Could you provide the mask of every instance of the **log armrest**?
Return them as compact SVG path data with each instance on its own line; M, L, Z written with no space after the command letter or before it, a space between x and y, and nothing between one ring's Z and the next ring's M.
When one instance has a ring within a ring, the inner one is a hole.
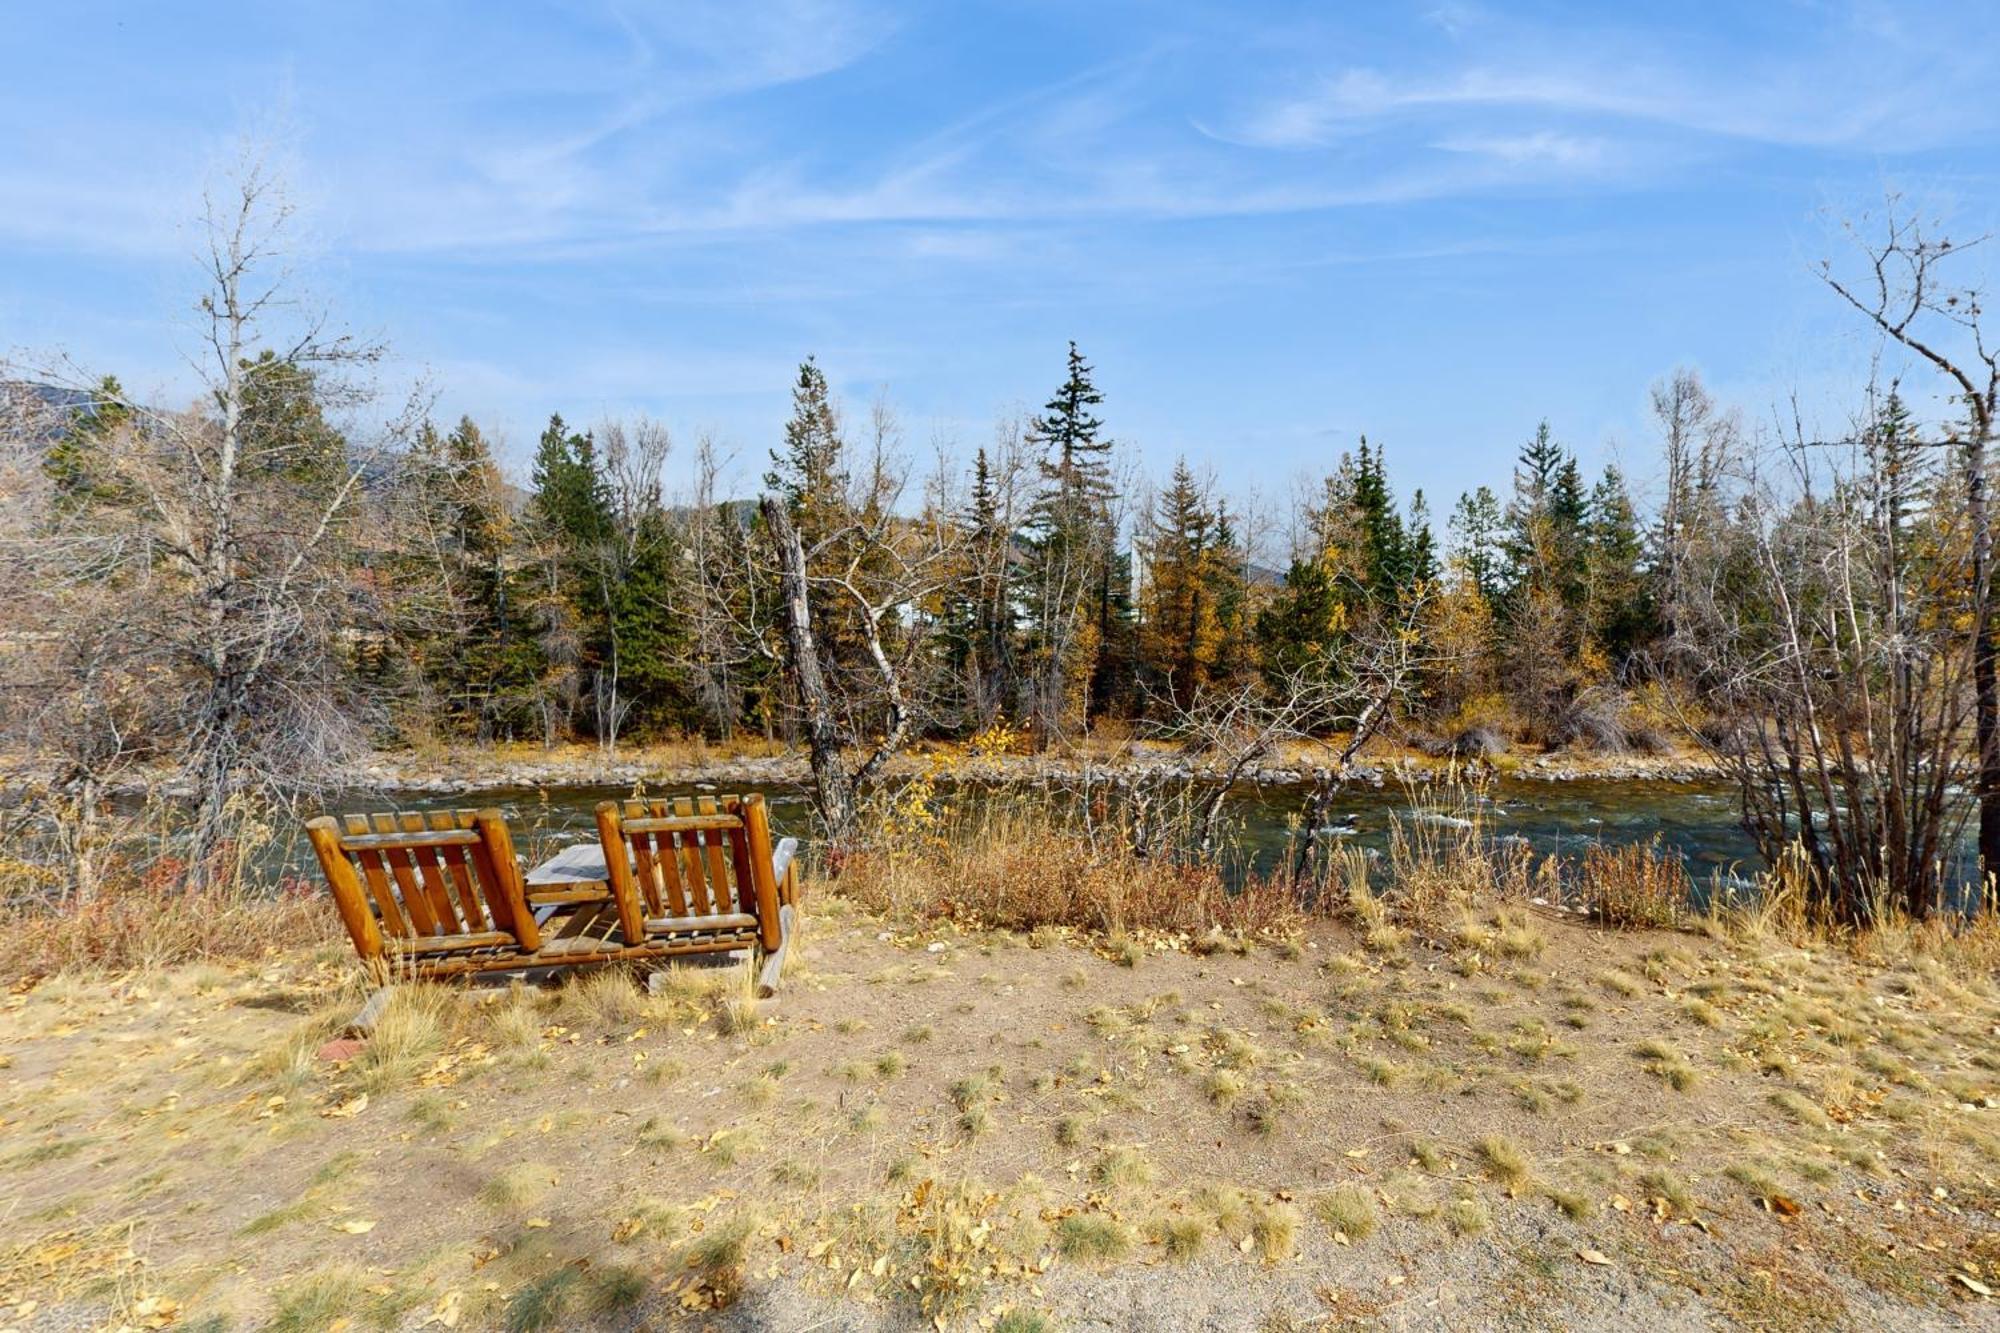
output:
M777 993L794 928L795 861L798 845L797 838L784 838L775 848L772 857L773 880L779 891L779 944L775 950L768 950L758 978L757 992L766 998Z

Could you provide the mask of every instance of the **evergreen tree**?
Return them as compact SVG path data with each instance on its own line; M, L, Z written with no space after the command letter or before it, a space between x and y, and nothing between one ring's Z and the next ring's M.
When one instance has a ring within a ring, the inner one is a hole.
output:
M601 662L611 634L606 596L607 564L614 530L608 488L591 435L570 432L559 414L553 415L539 440L531 476L534 489L528 508L538 538L539 574L533 596L543 673L537 687L549 735L571 725L587 679Z
M1618 468L1608 465L1589 497L1586 521L1586 616L1591 637L1617 667L1654 633L1654 607L1642 563L1643 545L1636 514Z
M1217 502L1207 577L1216 621L1217 643L1209 669L1211 679L1227 683L1244 677L1253 662L1253 651L1249 642L1251 601L1245 556L1225 503Z
M1410 582L1411 566L1405 531L1388 484L1382 451L1370 447L1364 435L1356 451L1356 462L1351 500L1361 543L1361 577L1370 598L1385 599L1398 595Z
M485 737L511 736L530 725L534 688L541 667L538 646L518 606L523 594L511 554L511 526L500 472L481 431L468 417L443 436L426 422L407 459L407 485L425 543L406 557L413 585L434 589L408 604L409 623L402 628L418 670L444 702L447 712Z
M1427 503L1422 489L1414 490L1405 529L1406 576L1410 586L1430 585L1436 582L1439 572L1435 542Z
M766 485L784 498L802 542L809 551L845 522L850 480L846 441L825 375L810 356L800 365L793 391L793 412L785 427L783 449L771 451L772 468L765 476Z
M655 503L640 510L630 532L621 534L621 558L607 587L607 611L616 654L617 688L622 701L629 701L631 723L639 732L659 733L694 722L694 710L686 694L680 665L686 658L689 643L688 620L674 611L679 571L675 562L676 548L664 511Z
M1036 678L1031 713L1045 736L1087 721L1090 709L1119 694L1130 674L1130 564L1116 552L1109 440L1101 438L1102 421L1092 411L1103 399L1091 380L1091 368L1072 341L1064 384L1029 426L1029 439L1042 447L1042 489L1029 516L1030 558L1024 567L1021 599L1030 610L1031 648Z
M1297 672L1323 669L1349 626L1349 597L1329 562L1300 556L1291 562L1278 595L1256 616L1256 632L1263 670L1274 684L1280 684Z
M1296 553L1279 593L1257 618L1257 637L1265 669L1276 681L1331 661L1342 638L1362 619L1393 611L1413 590L1421 564L1429 563L1427 523L1420 548L1397 510L1387 477L1384 453L1363 437L1353 451L1343 453L1332 472L1323 479L1318 503L1306 511L1310 549Z
M326 500L347 480L349 462L346 437L326 419L315 370L283 359L267 349L253 360L243 360L243 412L239 429L247 461L296 485L313 499Z
M1584 590L1583 562L1587 501L1577 461L1554 438L1546 420L1520 454L1514 474L1514 495L1506 514L1506 594L1514 602L1534 591L1554 596L1570 613L1580 612Z
M1449 524L1452 541L1452 558L1465 573L1478 595L1491 605L1497 601L1504 587L1505 553L1502 515L1497 498L1490 488L1482 485L1473 492L1460 496Z
M1223 641L1215 576L1218 518L1184 460L1177 460L1168 488L1159 495L1147 545L1147 579L1140 639L1141 655L1150 673L1156 675L1177 705L1186 706L1212 682Z
M960 676L967 684L967 700L977 725L989 725L1005 710L1013 696L1015 614L1008 578L1014 536L1004 523L987 452L982 446L976 453L966 511L960 520L966 534L964 571L947 620L947 640Z
M570 432L559 414L552 416L539 441L532 472L533 494L530 507L542 525L559 540L571 573L582 574L601 554L600 548L610 538L612 527L608 489L591 435Z
M108 375L99 380L88 401L72 407L66 429L50 446L43 457L43 467L55 490L57 504L66 509L124 502L130 498L113 477L114 469L101 457L110 437L130 423L131 412L117 377Z

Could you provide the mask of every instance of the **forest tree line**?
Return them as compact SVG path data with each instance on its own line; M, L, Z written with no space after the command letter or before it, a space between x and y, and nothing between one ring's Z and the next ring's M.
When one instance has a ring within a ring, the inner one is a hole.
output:
M1978 296L1942 281L1952 246L1897 218L1868 254L1874 287L1827 282L1921 373L1942 377L1944 407L1921 421L1894 374L1872 377L1836 439L1781 425L1749 430L1686 370L1655 386L1649 508L1615 466L1591 475L1546 422L1525 435L1506 484L1458 496L1439 532L1422 493L1398 498L1386 448L1363 439L1335 456L1292 515L1246 512L1181 460L1152 485L1111 431L1090 364L1073 343L1047 402L962 458L915 465L888 406L846 414L816 360L803 361L758 497L723 493L724 461L707 440L680 452L656 422L548 423L517 488L475 420L434 423L420 399L381 413L367 397L374 346L278 327L270 183L254 176L212 228L201 314L203 397L183 410L137 401L108 376L65 396L14 385L5 429L6 719L68 841L100 844L105 793L163 768L192 796L192 862L226 854L253 798L333 784L366 748L422 740L622 741L684 735L806 737L822 791L863 780L912 738L1001 733L1042 748L1094 734L1155 734L1225 756L1224 778L1280 738L1341 737L1335 769L1379 733L1442 752L1487 754L1512 743L1618 750L1693 741L1729 766L1768 858L1797 847L1815 890L1858 919L1884 891L1912 910L1937 903L1967 811L1978 809L1981 855L2000 865L2000 744L1996 739L1986 486L1998 368L1980 334Z

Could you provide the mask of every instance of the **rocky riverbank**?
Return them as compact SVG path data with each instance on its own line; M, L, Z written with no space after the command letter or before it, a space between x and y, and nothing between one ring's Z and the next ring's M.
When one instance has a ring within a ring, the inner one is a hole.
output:
M641 750L609 756L585 746L548 751L469 749L444 756L381 753L357 772L356 786L382 791L437 794L498 788L667 786L705 784L768 787L806 783L810 776L804 755L796 752L735 753ZM1034 785L1093 783L1127 786L1208 776L1206 769L1172 748L1134 743L1117 752L1028 755L976 755L948 747L927 748L900 755L886 769L891 779L933 774L964 782ZM1555 754L1502 758L1486 767L1504 778L1555 783L1583 781L1689 783L1714 781L1724 775L1715 764L1701 756ZM1406 754L1370 756L1339 774L1343 784L1378 787L1436 781L1454 771L1445 761ZM1306 755L1280 754L1247 770L1242 781L1258 785L1298 785L1322 780L1334 771Z

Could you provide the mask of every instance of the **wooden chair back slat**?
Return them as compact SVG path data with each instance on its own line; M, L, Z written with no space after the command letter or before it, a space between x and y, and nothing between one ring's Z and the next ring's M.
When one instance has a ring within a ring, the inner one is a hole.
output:
M385 941L401 954L489 950L510 945L526 953L540 948L540 933L527 904L510 836L497 810L422 813L392 812L310 820L307 831L359 952L366 958L384 957Z
M449 834L467 841L438 844L436 855L462 922L467 930L476 932L496 928L497 919L481 894L475 881L473 867L468 863L467 849L479 845L480 834L460 827L460 811L435 811L427 819L430 830L439 835Z
M757 912L756 893L753 874L747 822L742 822L743 806L742 797L728 796L722 799L723 808L732 814L739 816L739 826L725 834L729 840L734 870L734 882L736 910L747 913Z
M655 859L652 835L642 833L633 836L630 840L633 851L637 883L643 896L645 908L650 914L658 914L661 910L661 875Z
M683 872L689 891L690 915L710 915L713 911L706 885L699 841L699 830L689 828L670 835L679 843ZM692 818L693 813L691 804L686 798L678 798L672 802L672 815L678 819Z
M365 880L376 911L390 935L401 937L415 933L415 927L406 920L388 876L381 852L372 850L365 850L355 854Z
M733 910L735 898L730 872L729 852L725 850L728 829L712 828L703 831L701 835L706 851L710 905L711 912L725 912ZM718 812L714 797L704 796L696 802L696 812L702 816L715 816Z
M635 861L642 854L653 869L645 879L647 903L653 915L664 910L675 916L687 916L689 899L680 856L671 832L663 834L649 826L660 805L634 800L625 804L625 816L639 826L637 831L626 836L635 850Z
M419 840L427 833L425 818L419 813L403 812L396 817L401 832L412 836L410 845L402 849L420 883L420 890L429 902L432 914L439 928L437 933L447 935L467 933L469 923L462 921L448 891L434 854L435 849Z
M418 934L434 936L445 933L429 898L419 885L415 868L407 851L391 847L382 849L380 855L394 883L400 902Z
M459 917L467 929L475 931L488 929L493 922L481 901L473 882L471 869L468 864L464 849L457 846L439 847L436 853L452 899L457 905Z

